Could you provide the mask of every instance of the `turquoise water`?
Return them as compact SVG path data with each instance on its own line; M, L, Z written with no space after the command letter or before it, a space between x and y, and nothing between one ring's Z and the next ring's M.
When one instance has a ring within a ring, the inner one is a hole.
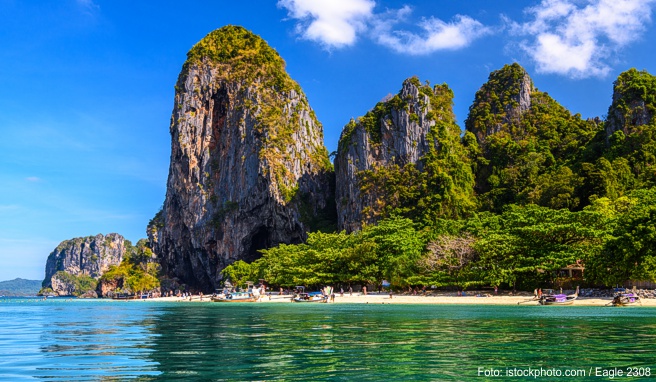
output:
M419 381L518 380L509 376L507 371L552 370L551 376L522 378L528 380L611 380L595 374L617 367L625 374L615 380L656 380L656 309L650 308L424 305L273 304L163 303L140 301L89 301L0 299L0 380L15 381L37 379L53 381L134 379L148 381L190 380L245 381L258 380ZM650 376L626 377L627 370L645 375L649 367ZM586 373L575 378L564 376L572 370ZM485 377L485 370L500 377Z

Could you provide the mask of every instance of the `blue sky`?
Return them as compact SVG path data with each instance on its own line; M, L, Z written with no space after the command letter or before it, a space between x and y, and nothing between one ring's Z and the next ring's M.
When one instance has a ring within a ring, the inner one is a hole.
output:
M352 118L362 115L389 93L397 93L404 79L416 75L433 83L447 83L455 92L455 112L461 128L476 90L485 82L490 72L515 61L525 67L537 86L573 112L587 117L604 116L611 101L613 81L621 71L634 67L656 74L654 11L656 0L538 0L519 2L506 0L428 1L320 0L166 1L86 0L0 0L0 281L21 277L42 280L47 256L61 240L116 231L134 242L145 236L145 226L164 201L170 150L169 121L173 103L174 85L187 51L209 32L227 24L242 25L267 40L286 61L289 74L301 85L324 128L326 147L335 151L341 128Z

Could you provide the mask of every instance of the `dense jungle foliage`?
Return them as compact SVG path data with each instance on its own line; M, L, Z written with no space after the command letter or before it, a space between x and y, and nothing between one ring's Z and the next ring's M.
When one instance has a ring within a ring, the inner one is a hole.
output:
M432 132L446 142L432 151L421 170L416 166L378 168L361 174L363 193L374 187L384 195L379 222L354 233L311 233L306 243L280 246L262 251L262 257L250 264L239 261L223 270L224 276L235 282L262 279L279 286L341 284L379 285L386 279L395 288L423 285L463 287L497 285L527 289L568 283L559 271L569 265L585 264L583 284L612 286L630 280L656 280L656 77L634 69L622 73L614 84L613 101L605 121L598 118L585 120L578 114L573 115L545 93L537 90L523 68L514 63L494 72L477 93L462 135L452 133L454 124L444 117ZM454 187L454 174L461 177L468 172L474 176L469 183L471 189ZM451 204L444 201L451 197L445 185L468 197ZM430 91L438 98L445 91L436 88Z

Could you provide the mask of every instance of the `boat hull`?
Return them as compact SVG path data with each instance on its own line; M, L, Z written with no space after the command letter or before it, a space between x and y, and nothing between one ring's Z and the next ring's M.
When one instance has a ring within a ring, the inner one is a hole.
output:
M318 298L308 298L310 299L300 298L296 297L292 299L292 302L301 303L327 303L328 299L327 295L326 297Z
M612 302L612 306L632 306L641 305L641 302L639 297L624 297L620 298L615 298Z
M553 301L545 300L538 302L542 305L572 305L575 299L570 299L572 300L558 301Z
M211 298L211 301L216 302L230 302L234 303L239 302L256 302L257 300L257 298L253 297L251 298L241 299L237 299L217 298Z

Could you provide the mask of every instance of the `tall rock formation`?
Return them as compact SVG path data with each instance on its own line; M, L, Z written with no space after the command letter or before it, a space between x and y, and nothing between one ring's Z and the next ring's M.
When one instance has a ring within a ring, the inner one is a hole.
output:
M445 85L430 86L421 84L418 78L414 77L404 81L401 91L390 99L382 102L364 116L346 125L341 134L335 165L337 183L336 190L336 199L338 214L338 228L349 232L359 230L363 224L371 224L384 217L392 210L411 204L419 205L427 200L423 196L439 195L434 203L440 206L443 216L458 216L461 212L454 202L462 197L473 199L473 177L466 157L459 141L460 131L452 111L452 91ZM403 179L403 190L393 179ZM468 209L472 206L463 201L462 208ZM461 176L454 175L459 171Z
M629 135L637 130L638 127L649 124L654 121L654 116L656 113L656 77L645 71L639 71L634 68L622 73L614 83L613 100L611 106L609 107L606 125L606 135L608 140L616 131L622 131L625 135Z
M484 142L486 137L508 129L509 125L518 125L524 113L530 109L532 104L531 97L536 90L528 73L518 64L514 63L490 74L487 82L477 91L474 102L470 108L468 117L465 123L467 130L475 134L479 142Z
M191 49L177 82L170 131L172 140L171 159L166 197L162 211L151 222L148 231L152 246L159 257L165 273L195 287L207 290L218 286L223 268L236 260L251 261L259 257L258 250L282 243L298 243L305 239L307 231L323 216L330 216L333 209L331 183L332 166L323 143L323 131L298 84L285 73L285 62L264 40L241 27L226 26L209 34Z
M525 70L515 62L491 73L486 83L478 90L465 123L467 134L474 134L476 139L471 148L476 178L476 190L483 209L499 211L507 204L520 204L533 203L554 208L577 208L580 204L579 186L583 185L577 167L572 163L599 130L597 120L583 121L579 115L573 115L544 92L537 90Z
M595 179L591 182L594 186L594 191L597 196L617 197L632 189L654 187L656 182L656 77L645 71L631 69L622 73L614 83L613 101L608 110L608 115L606 123L605 143L609 153L595 163L595 169L589 172Z
M49 255L46 263L45 278L42 284L43 288L52 288L54 292L60 295L71 295L74 290L70 282L71 277L87 276L97 280L113 265L118 266L121 262L126 250L125 240L123 236L115 233L104 235L100 234L93 236L76 238L63 241Z

